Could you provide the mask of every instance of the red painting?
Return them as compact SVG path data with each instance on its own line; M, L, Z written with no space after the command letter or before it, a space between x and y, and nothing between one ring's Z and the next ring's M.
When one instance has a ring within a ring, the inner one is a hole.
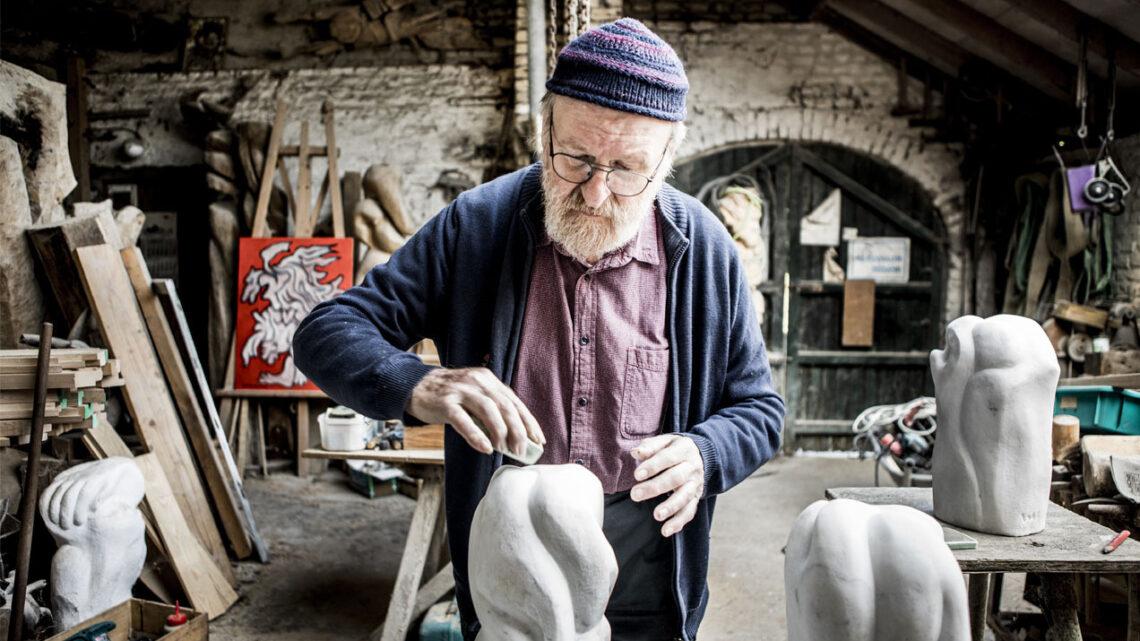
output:
M316 305L337 295L351 286L353 240L345 238L241 238L239 243L235 389L318 389L295 366L291 351L292 337L300 323Z

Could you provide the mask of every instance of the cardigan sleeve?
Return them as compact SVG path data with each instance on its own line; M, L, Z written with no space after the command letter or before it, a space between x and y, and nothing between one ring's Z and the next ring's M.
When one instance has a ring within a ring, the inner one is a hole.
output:
M404 417L404 409L414 387L433 368L406 350L424 337L438 335L430 323L441 316L437 311L445 306L450 265L459 231L454 203L432 219L384 264L374 267L359 285L332 299L316 306L300 325L293 338L293 352L296 364L311 380L335 401L375 419L395 419Z

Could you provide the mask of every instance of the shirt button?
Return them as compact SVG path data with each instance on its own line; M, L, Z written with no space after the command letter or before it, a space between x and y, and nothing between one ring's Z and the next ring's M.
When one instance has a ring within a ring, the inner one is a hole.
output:
M585 273L584 278L586 281L590 281L592 277L591 274L586 274Z
M578 400L578 404L579 406L583 406L587 405L588 401L586 397L580 397Z
M576 459L575 459L574 463L580 465L584 465L584 460L580 458Z
M589 338L586 336L582 336L580 339L580 344L585 345L589 343Z

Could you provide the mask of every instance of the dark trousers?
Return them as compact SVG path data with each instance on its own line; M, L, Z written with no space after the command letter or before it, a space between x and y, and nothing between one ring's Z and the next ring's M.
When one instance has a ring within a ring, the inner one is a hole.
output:
M639 503L632 501L628 491L606 495L603 530L615 553L619 568L619 573L605 614L611 626L613 641L671 641L680 637L680 622L673 593L674 573L672 541L660 534L662 524L653 518L653 510L664 498Z

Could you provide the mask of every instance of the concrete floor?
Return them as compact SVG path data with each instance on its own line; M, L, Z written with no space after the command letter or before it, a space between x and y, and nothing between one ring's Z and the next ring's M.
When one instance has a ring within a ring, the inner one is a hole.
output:
M334 641L366 639L370 631L382 622L415 502L399 494L370 500L348 489L343 473L332 469L316 479L299 479L286 471L247 480L246 487L256 521L269 550L270 563L243 562L236 565L242 598L227 613L209 624L212 640ZM827 487L873 485L873 462L829 457L780 457L719 499L713 526L709 581L711 595L708 611L699 633L701 641L744 639L781 641L786 639L782 548L792 523L802 509L822 496Z

